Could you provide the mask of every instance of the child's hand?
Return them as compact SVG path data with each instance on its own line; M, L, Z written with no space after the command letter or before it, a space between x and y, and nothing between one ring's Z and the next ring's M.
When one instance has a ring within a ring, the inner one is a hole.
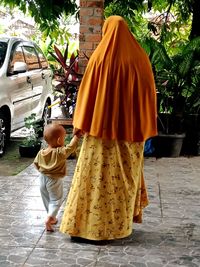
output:
M74 135L76 135L79 139L83 134L82 130L75 128L74 127L73 134Z

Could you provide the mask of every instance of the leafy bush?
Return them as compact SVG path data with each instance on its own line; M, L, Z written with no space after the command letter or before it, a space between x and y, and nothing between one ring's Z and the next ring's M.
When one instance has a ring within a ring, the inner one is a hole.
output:
M26 137L23 139L22 144L24 146L34 146L42 143L41 142L39 139L39 132L43 131L42 130L42 127L40 122L37 120L36 119L36 115L37 114L33 113L29 116L24 118L25 125L25 129L26 129L28 133Z

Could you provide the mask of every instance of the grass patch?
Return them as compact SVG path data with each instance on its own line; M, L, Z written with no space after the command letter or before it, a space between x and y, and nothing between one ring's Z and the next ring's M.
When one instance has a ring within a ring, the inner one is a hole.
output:
M16 175L22 171L27 167L33 162L34 158L22 158L19 153L19 148L18 148L21 141L13 139L11 139L6 151L6 153L0 159L0 175L3 176L11 176Z

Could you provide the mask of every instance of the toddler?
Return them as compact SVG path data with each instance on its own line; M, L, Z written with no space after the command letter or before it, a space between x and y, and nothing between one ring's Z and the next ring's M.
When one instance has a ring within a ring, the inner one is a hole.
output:
M57 215L60 207L62 203L63 191L63 178L66 174L66 160L76 149L78 144L79 136L80 134L76 133L69 144L65 146L64 144L66 132L63 126L56 124L50 124L45 126L43 134L44 139L47 143L48 147L40 150L34 160L34 164L40 173L40 189L41 195L45 208L47 212L47 217L45 222L45 226L47 231L54 231L52 225L57 224Z

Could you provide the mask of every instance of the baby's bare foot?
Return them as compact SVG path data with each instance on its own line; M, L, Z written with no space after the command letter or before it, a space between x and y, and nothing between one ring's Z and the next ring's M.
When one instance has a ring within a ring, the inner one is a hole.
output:
M46 231L54 232L54 230L51 224L52 224L51 221L51 217L48 217L46 221L45 222Z
M50 217L51 219L50 220L51 224L55 225L55 223L56 225L58 221L56 217Z

